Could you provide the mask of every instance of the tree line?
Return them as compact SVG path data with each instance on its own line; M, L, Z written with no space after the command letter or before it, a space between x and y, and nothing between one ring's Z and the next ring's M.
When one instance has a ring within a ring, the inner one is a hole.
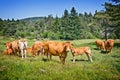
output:
M90 13L85 12L84 14L80 13L77 12L75 8L76 7L72 7L70 11L69 11L66 9L65 9L63 14L62 17L57 17L59 16L54 17L51 15L46 16L48 17L34 18L33 20L33 18L26 20L13 20L15 19L9 20L4 20L0 19L0 36L4 36L8 37L19 38L23 37L40 39L44 39L46 38L55 40L60 39L67 40L82 39L86 39L103 38L120 38L120 28L119 30L120 22L120 15L119 10L120 12L120 6L119 1L113 4L111 3L106 3L104 4L105 8L105 11L95 11L95 14L93 15ZM113 1L114 3L114 0Z

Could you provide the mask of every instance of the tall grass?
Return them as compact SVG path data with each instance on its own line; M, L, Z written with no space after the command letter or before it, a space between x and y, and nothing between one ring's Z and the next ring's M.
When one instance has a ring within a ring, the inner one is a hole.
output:
M66 59L66 64L64 65L62 65L58 57L57 56L53 56L51 61L46 61L43 59L47 57L43 56L32 57L29 53L29 55L26 59L22 59L19 57L14 56L10 55L4 55L2 51L6 48L5 47L3 44L5 42L10 40L0 40L0 61L0 80L119 80L120 78L120 47L118 46L113 48L113 51L109 54L100 54L102 53L98 50L95 50L96 47L94 43L96 41L93 39L87 39L85 40L78 40L70 41L76 46L90 46L92 50L92 55L93 61L92 63L88 61L87 62L87 57L86 55L78 56L76 58L77 60L74 64L72 61L72 55L69 51L67 58ZM30 46L33 44L34 40L28 40L29 46ZM115 44L119 44L118 42Z

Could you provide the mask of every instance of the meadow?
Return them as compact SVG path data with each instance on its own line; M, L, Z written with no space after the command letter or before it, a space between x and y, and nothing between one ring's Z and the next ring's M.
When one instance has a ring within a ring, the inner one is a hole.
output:
M34 57L30 54L27 54L27 58L25 59L21 59L20 57L9 55L4 55L3 53L3 49L4 51L5 47L4 43L11 40L12 39L6 39L2 38L4 39L0 39L0 80L120 80L120 40L115 40L115 45L111 53L107 54L103 53L102 54L100 50L96 50L95 41L97 39L88 39L76 40L70 41L76 46L90 46L92 51L92 56L93 62L89 62L87 59L87 57L85 54L81 56L77 56L76 58L76 62L74 64L72 61L72 57L73 59L71 52L68 53L68 56L67 56L65 65L62 65L58 57L56 56L52 57L52 60L48 61L44 60L46 59L46 56L38 56ZM28 40L28 46L32 46L34 40Z

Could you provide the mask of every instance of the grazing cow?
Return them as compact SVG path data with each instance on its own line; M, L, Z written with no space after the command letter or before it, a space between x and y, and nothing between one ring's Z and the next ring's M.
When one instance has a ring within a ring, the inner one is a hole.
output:
M32 48L32 52L33 56L39 55L40 52L42 55L43 52L43 48L44 42L38 41L37 41L33 44Z
M110 39L106 40L108 41L104 41L104 47L105 45L104 49L107 51L105 52L111 52L114 45L114 40Z
M16 55L19 51L20 54L19 43L18 45L18 40L14 40L16 41L8 42L4 45L6 45L6 49L11 49L12 50L12 54Z
M103 49L104 51L104 41L102 40L96 40L95 42L98 49L102 50Z
M59 56L60 59L63 64L65 63L65 60L67 56L67 52L71 50L70 49L72 45L70 42L57 42L50 41L46 42L44 46L44 51L46 55L47 53L47 59L49 54L50 56L50 60L53 54L54 57L55 56Z
M71 48L71 50L73 57L73 62L75 62L75 56L86 54L88 58L88 60L92 62L91 54L91 50L90 47L79 47L75 48Z
M19 50L20 48L22 58L26 58L26 53L27 45L27 41L24 39L20 39L19 42Z
M9 55L11 55L13 53L12 49L9 48L9 49L4 50L4 54Z

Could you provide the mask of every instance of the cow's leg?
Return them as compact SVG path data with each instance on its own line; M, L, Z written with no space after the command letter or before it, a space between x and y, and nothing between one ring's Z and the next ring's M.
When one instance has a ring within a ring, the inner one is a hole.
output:
M39 52L40 55L42 56L44 52L43 53L43 49L40 49Z
M50 61L52 59L52 55L50 53Z
M33 56L36 56L36 50L33 50L32 52Z
M65 60L67 56L67 53L65 53L60 56L62 64L65 64Z
M45 55L45 52L43 48L42 51L42 55Z
M90 53L89 55L87 52L86 56L87 54L88 60L92 62L92 58Z
M75 63L75 56L73 56L73 63Z
M18 51L20 57L21 50Z
M106 47L106 54L108 54L108 49Z
M91 55L89 55L89 59L92 63L93 61Z
M18 56L17 53L17 49L14 49L14 55L17 56Z
M36 55L39 56L40 52L41 51L37 51Z
M15 56L18 56L18 51L19 50L15 49Z
M37 56L41 55L42 57L42 52L41 54L42 50L40 50L42 49L38 50L36 55L39 55Z
M63 63L61 64L65 64L65 57L59 56L61 57L59 57L61 62Z
M23 51L24 50L21 50L21 54L22 58L24 58Z
M112 47L109 48L109 53L112 52Z
M26 59L26 50L24 50L24 56Z
M47 57L47 60L49 60L49 58L50 54L47 52L45 53Z
M37 56L38 52L39 51L35 50L34 55Z
M12 49L14 57L15 55L15 50L13 49Z
M65 57L63 57L63 59L62 63L65 64Z

